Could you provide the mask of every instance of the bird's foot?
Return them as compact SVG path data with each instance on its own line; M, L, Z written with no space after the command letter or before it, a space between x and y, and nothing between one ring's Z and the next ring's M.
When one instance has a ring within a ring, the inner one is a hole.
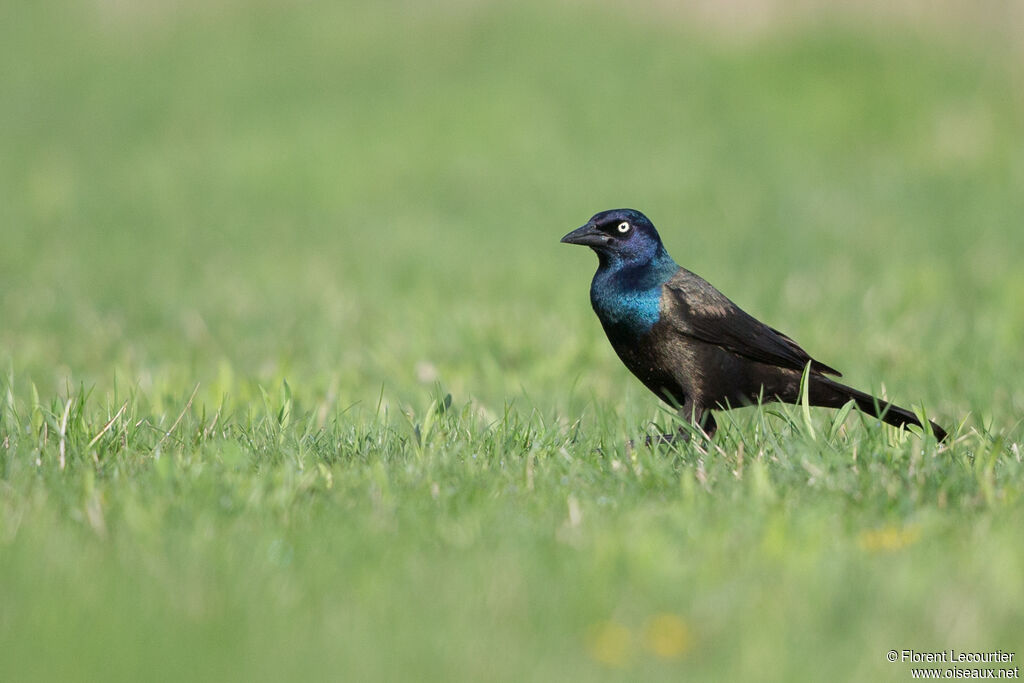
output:
M677 443L688 443L691 439L691 433L687 430L680 428L676 433L649 435L645 437L645 445L649 447L662 445L671 446Z
M678 444L687 443L691 440L691 435L689 431L681 427L676 433L649 435L645 436L643 442L646 447L651 448L658 446L666 446L671 447ZM636 441L632 439L626 441L627 452L632 452L636 447Z
M698 450L700 448L699 444L710 440L717 430L717 426L712 417L708 415L704 427L690 426L681 427L674 433L647 435L644 439L644 445L650 448L661 446L671 447L691 443L697 437ZM633 439L626 442L627 452L633 451L636 445Z

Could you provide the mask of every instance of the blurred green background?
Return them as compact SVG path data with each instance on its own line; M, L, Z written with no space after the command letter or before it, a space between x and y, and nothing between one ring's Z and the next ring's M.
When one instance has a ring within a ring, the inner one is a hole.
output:
M90 2L5 3L0 9L0 356L5 420L0 421L0 678L7 680L501 679L734 677L906 677L881 659L886 648L1018 647L1021 628L1021 417L1024 412L1024 69L1020 4L924 3L526 3ZM823 460L812 440L788 433L777 442L744 441L761 423L742 411L721 457L621 453L621 443L665 416L612 354L586 299L595 258L557 240L597 211L624 205L647 212L675 258L861 386L920 407L964 439L920 464L922 441L871 436L851 417L848 444ZM56 466L63 411L71 415L66 470ZM443 443L423 436L448 393Z

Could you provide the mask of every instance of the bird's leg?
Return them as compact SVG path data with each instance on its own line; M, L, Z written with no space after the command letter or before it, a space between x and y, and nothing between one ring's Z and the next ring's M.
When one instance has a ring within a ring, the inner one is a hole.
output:
M679 408L679 415L691 425L704 434L707 438L711 438L717 430L717 424L713 416L710 412L696 407L692 401L687 401ZM681 427L674 433L654 435L645 437L645 444L649 447L653 445L666 445L671 446L678 440L686 444L690 441L693 430L686 427Z
M703 433L707 438L711 438L717 430L717 424L712 414L704 408L695 404L691 397L686 399L678 411L679 416L700 433ZM679 429L679 433L684 433L688 436L692 429L688 429L684 427Z
M717 423L714 417L710 412L706 412L700 422L696 423L702 430L709 439L714 436L717 430Z

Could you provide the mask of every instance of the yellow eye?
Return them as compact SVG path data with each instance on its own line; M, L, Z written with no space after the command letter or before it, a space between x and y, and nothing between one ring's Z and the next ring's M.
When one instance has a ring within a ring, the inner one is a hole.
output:
M617 227L618 232L623 234L629 231L631 225L627 222L623 221Z

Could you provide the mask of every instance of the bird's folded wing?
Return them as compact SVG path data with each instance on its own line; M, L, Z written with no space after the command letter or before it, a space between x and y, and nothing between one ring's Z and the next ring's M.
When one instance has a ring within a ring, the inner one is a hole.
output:
M762 323L745 312L706 281L688 270L681 269L664 286L662 297L663 317L680 333L702 341L722 347L734 353L759 362L803 371L809 361L817 372L841 376L838 371L814 359L788 336Z

